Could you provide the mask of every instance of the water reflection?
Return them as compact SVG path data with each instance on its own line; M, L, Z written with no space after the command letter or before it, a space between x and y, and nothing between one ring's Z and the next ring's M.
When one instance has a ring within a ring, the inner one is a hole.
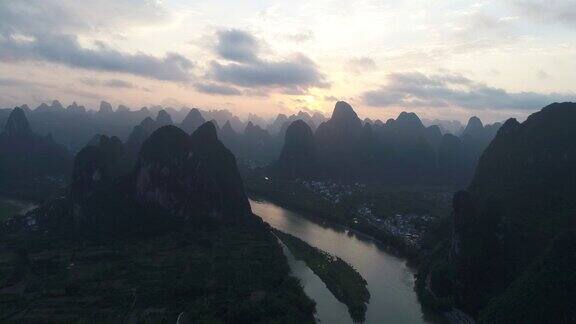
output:
M336 255L352 265L367 281L371 297L366 316L366 323L426 323L421 307L413 290L414 284L413 274L404 261L386 252L365 236L356 234L341 227L318 221L312 221L297 214L265 201L251 201L252 211L273 227L302 239L311 245ZM305 289L313 299L311 290L318 295L324 293L316 291L310 286L306 287L305 283ZM324 318L322 313L317 312L324 323L334 323Z

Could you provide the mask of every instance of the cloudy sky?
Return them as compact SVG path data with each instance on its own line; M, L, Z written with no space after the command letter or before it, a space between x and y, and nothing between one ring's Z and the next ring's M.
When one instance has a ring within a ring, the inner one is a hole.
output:
M65 105L74 101L92 108L102 99L135 107L158 104L180 107L227 108L241 116L252 112L267 116L306 109L330 112L336 100L348 100L363 117L382 118L395 117L401 110L414 111L424 118L465 119L474 114L490 122L513 117L521 118L551 102L576 100L576 0L495 0L491 1L371 0L163 0L0 0L0 107L7 107L26 103L32 106L58 97Z

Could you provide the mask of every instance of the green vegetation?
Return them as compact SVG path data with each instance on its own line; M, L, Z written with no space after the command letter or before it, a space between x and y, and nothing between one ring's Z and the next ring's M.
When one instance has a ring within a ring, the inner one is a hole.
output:
M552 320L557 323L572 323L576 318L576 309L573 304L576 297L576 234L572 231L567 231L555 238L544 254L537 259L534 263L499 296L493 299L480 314L479 323L544 323Z
M287 246L297 259L303 260L314 273L325 283L327 287L338 300L347 305L349 313L354 321L361 322L365 320L366 306L370 298L370 294L367 288L367 283L357 271L350 265L339 258L312 246L293 236L276 230L273 231L280 239Z
M183 228L144 238L127 236L123 239L100 243L88 241L72 242L50 234L26 235L0 230L0 309L0 322L44 322L57 323L80 322L109 322L175 323L180 315L194 323L313 323L314 302L304 294L299 282L289 275L289 268L281 249L264 225L255 220L246 224L237 224L232 227L222 226L210 229Z

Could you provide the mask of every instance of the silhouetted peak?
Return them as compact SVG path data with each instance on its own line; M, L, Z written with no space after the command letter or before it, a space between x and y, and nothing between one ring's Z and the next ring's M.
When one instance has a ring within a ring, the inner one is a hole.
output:
M150 117L146 117L140 124L143 128L149 132L150 132L154 131L155 125L155 121Z
M21 108L14 108L11 112L8 118L7 122L5 126L5 133L11 136L29 136L32 132L30 126L24 112Z
M105 101L101 101L100 104L99 109L99 113L112 113L113 111L112 105L109 103Z
M200 111L196 108L191 108L187 114L186 118L199 119L203 119L203 117Z
M305 119L306 120L311 118L310 114L306 112L302 111L299 111L297 115L296 114L296 118L303 119Z
M253 124L250 120L246 125L244 132L245 135L249 135L254 134L261 133L263 130L260 126Z
M224 125L221 130L221 134L222 138L230 138L228 139L234 138L237 134L237 133L233 128L231 125L230 121L226 121L226 122Z
M50 105L49 107L46 103L42 103L34 110L39 111L45 111L49 109L50 109Z
M116 111L118 113L125 113L130 111L130 110L127 106L123 105L119 105Z
M507 134L515 131L520 127L520 123L514 118L510 118L505 122L503 126L500 127L499 134Z
M168 125L172 125L173 123L171 116L164 110L163 109L157 112L156 120L157 126L161 127L164 126Z
M26 104L22 105L18 108L21 108L26 114L30 112L31 111L30 107Z
M181 126L185 131L190 133L194 131L205 122L205 120L199 110L195 108L189 110L187 114L181 124Z
M274 165L273 170L278 176L291 178L305 176L303 177L313 176L316 172L316 151L313 131L305 121L299 119L289 124L285 133L284 145L278 160Z
M230 121L226 121L226 122L222 128L222 130L226 129L230 129L234 131L234 130L231 125Z
M468 135L473 136L477 135L483 130L484 126L482 122L478 117L474 116L469 119L469 120L465 129L463 133L463 135Z
M411 112L401 112L396 120L396 126L403 129L410 130L416 130L423 129L424 127L420 119L415 113Z
M51 106L52 109L57 110L63 110L64 108L62 104L57 100L53 100Z
M338 101L336 104L331 117L332 120L351 120L358 119L358 117L356 113L351 106L347 103L343 101Z
M363 121L364 124L371 124L374 122L369 118L365 118Z
M73 103L66 108L66 109L68 112L77 113L82 113L86 112L86 110L84 106L80 106L75 102L73 102Z
M192 137L195 141L203 142L208 143L212 143L218 140L217 130L214 124L210 121L206 122L199 127L193 132Z

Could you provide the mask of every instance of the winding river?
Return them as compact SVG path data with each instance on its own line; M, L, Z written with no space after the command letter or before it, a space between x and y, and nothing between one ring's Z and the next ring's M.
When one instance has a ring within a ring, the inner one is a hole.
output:
M266 201L251 201L252 210L266 222L275 228L295 236L318 248L338 256L353 266L366 279L371 296L366 315L366 323L370 324L389 323L427 323L415 292L413 272L409 269L404 261L387 253L368 238L353 234L347 230L336 226L314 222L295 213ZM317 318L319 322L332 324L347 323L353 323L348 313L345 305L336 300L323 283L303 262L295 259L286 247L283 247L288 259L293 275L300 279L307 295L317 302Z

